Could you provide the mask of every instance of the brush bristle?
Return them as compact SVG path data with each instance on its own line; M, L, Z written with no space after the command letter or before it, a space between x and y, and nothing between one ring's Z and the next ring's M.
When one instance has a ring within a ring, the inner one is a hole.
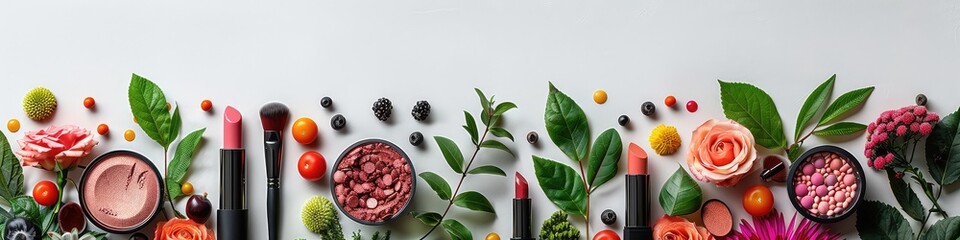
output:
M289 117L289 110L287 106L281 103L277 102L272 102L264 105L260 110L260 115L262 126L265 131L280 131L284 129L288 121Z

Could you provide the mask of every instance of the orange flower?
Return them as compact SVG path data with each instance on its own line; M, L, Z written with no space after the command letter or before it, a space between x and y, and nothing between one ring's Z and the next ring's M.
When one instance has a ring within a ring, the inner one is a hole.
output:
M754 163L757 158L757 152L754 147L755 141L753 136L747 128L731 120L721 121L710 119L697 128L694 132L687 158L687 164L693 176L699 180L710 182L722 187L732 186L737 183L752 170Z
M712 240L715 238L703 227L699 227L684 218L665 215L657 221L654 227L654 238L657 240Z
M155 240L216 240L212 230L208 229L203 225L187 219L175 218L169 221L161 221L155 231Z

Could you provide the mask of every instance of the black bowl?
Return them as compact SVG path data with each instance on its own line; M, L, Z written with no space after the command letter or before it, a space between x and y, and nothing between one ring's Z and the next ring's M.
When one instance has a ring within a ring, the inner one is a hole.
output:
M401 216L410 205L414 198L416 189L417 175L412 161L404 151L396 145L389 141L382 139L371 138L367 139L361 140L347 147L340 155L337 160L331 168L329 176L329 180L332 199L339 211L355 222L366 225L383 225ZM372 222L356 218L352 215L344 210L337 197L335 180L333 180L333 176L344 157L352 150L358 147L370 143L384 143L397 151L407 162L410 168L411 173L410 175L411 179L410 196L404 205L392 216L381 222Z
M828 145L823 145L811 149L802 154L791 166L786 179L787 192L791 203L801 215L811 220L822 223L832 223L840 221L848 217L854 213L865 196L866 184L865 176L862 168L857 159L849 152L839 147ZM856 177L857 191L853 199L844 212L830 216L818 216L810 213L808 209L804 208L800 203L795 192L795 183L794 178L802 168L800 167L813 155L822 152L829 152L837 154L846 159L850 164Z

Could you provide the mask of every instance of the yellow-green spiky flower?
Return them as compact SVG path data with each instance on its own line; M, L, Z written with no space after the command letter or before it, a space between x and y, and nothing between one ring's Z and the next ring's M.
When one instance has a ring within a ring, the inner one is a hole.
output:
M53 115L57 107L57 101L55 96L49 89L42 87L38 87L29 91L24 98L23 103L24 112L31 120L42 121L48 119Z
M302 220L305 227L312 232L317 233L323 233L327 231L335 225L339 227L339 220L335 209L332 203L327 198L316 196L309 199L305 204L302 210Z

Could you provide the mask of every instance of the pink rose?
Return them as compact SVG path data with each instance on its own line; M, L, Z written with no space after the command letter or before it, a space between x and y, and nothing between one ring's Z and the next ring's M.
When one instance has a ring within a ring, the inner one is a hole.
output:
M687 157L687 164L694 177L701 181L707 181L723 187L729 187L739 182L741 178L748 174L752 169L757 156L754 139L750 131L741 125L731 120L723 121L712 119L705 122L694 131L692 140Z
M19 140L20 149L16 153L22 157L22 166L29 166L41 168L48 170L54 170L58 162L63 169L76 167L79 162L79 159L90 154L93 147L99 143L94 139L90 131L73 125L67 125L61 127L53 126L37 131L27 132L23 139Z

